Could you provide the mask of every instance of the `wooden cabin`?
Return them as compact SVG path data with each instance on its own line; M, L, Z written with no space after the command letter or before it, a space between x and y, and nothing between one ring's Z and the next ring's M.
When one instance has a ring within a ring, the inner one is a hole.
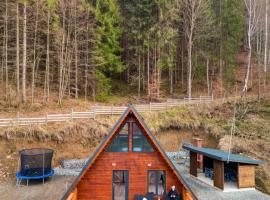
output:
M209 148L196 147L191 145L185 145L182 147L190 152L190 174L203 180L222 190L226 190L226 186L230 190L234 189L253 188L255 187L255 167L261 163L263 163L259 160L255 160L248 157L230 153L215 149ZM203 157L202 167L203 171L199 171L198 160L198 155L204 156Z
M159 198L164 199L164 194L168 193L172 185L175 185L177 191L181 196L183 200L192 200L197 199L185 181L176 169L154 136L148 128L143 119L132 105L130 104L113 128L88 161L79 175L61 199L64 200L133 200L136 195L144 195L148 193L155 193L155 200Z

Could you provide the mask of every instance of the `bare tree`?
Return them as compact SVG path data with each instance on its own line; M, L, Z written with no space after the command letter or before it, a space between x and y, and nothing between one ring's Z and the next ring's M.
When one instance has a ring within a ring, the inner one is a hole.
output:
M246 95L248 89L248 85L250 73L251 65L252 47L252 40L257 29L258 22L260 18L260 9L261 7L259 5L260 2L257 0L245 0L245 3L247 11L247 21L248 19L247 26L247 44L248 52L247 69L244 84L243 91L242 89L243 95Z
M23 4L24 4L23 13L23 25L24 23L23 30L23 57L22 74L22 100L25 104L26 100L26 67L27 57L26 59L27 53L27 21L27 4L26 0L25 0Z
M267 68L267 61L268 45L268 11L269 1L267 0L265 0L265 29L264 27L265 33L264 50L264 95L265 93L266 88L266 84Z
M17 2L16 7L16 74L17 90L17 97L19 100L20 96L20 62L19 57L20 53L19 40L19 2Z
M50 81L50 25L51 17L51 13L50 9L48 9L47 14L47 33L46 56L46 68L45 75L44 92L44 99L45 103L48 103L49 99Z
M210 5L208 0L183 0L182 3L182 13L184 33L187 39L188 64L188 97L191 98L192 96L192 54L194 41L203 29L205 25L210 18L209 13L209 7Z
M36 50L37 46L37 35L38 27L39 5L39 1L37 0L36 2L35 17L35 21L34 36L34 40L33 55L32 72L32 80L31 87L32 91L31 93L32 101L30 102L34 103L35 91L35 85L36 67L38 62L39 56L38 58Z

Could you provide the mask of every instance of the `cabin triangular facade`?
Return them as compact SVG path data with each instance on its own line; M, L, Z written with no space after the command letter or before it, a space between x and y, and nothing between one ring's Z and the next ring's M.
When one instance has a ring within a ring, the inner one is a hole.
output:
M175 185L177 191L184 200L190 200L197 199L185 181L175 168L163 149L150 131L142 118L133 106L129 106L86 164L80 174L73 183L64 195L61 200L132 200L143 195L149 194L163 198L168 193L172 185Z

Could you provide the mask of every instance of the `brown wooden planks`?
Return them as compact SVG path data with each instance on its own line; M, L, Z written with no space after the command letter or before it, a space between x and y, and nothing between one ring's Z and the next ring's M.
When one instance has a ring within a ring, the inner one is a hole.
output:
M239 164L238 167L238 187L241 188L255 187L255 166L253 165L247 165Z
M224 188L224 164L223 162L218 160L214 160L214 186L219 188L223 190Z
M196 177L197 177L197 153L191 152L190 153L190 174L191 174Z
M78 200L86 200L90 199L101 200L112 200L112 170L129 170L129 199L133 199L135 194L143 194L147 193L147 170L166 170L166 191L169 192L171 185L176 185L178 191L182 193L185 191L183 186L163 159L157 152L149 153L135 153L131 152L123 153L107 152L103 152L90 169L81 180L78 185ZM112 166L114 162L115 166Z

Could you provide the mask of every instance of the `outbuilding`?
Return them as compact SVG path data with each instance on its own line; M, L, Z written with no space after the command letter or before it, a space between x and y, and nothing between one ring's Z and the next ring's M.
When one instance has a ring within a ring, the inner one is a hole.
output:
M245 156L230 153L215 149L209 148L197 147L190 145L185 145L182 147L190 152L190 174L200 179L213 185L214 186L223 190L241 189L246 188L255 188L255 167L263 162L259 160L255 160ZM203 161L202 168L200 171L199 168L198 155L203 155Z

